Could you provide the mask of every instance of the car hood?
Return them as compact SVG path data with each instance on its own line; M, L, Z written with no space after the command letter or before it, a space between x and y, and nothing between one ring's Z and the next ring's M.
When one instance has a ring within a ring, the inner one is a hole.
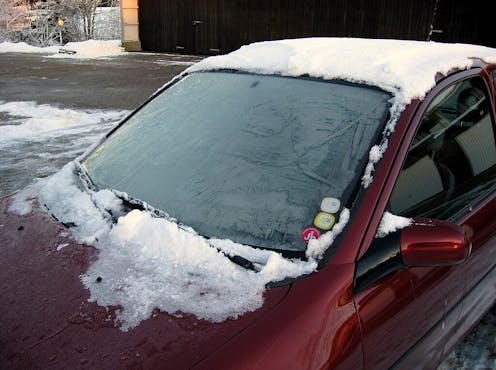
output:
M213 323L188 315L177 317L157 310L153 316L127 332L120 330L114 323L117 307L102 307L93 302L89 302L90 294L79 279L97 255L97 250L90 246L79 244L71 237L70 231L38 206L33 207L32 212L24 216L15 215L7 210L12 197L0 198L0 272L2 303L0 307L0 363L7 368L65 368L79 366L91 368L189 368L201 360L274 307L284 298L288 290L288 286L269 289L265 293L264 305L254 312L248 313L235 320L229 319L220 323Z

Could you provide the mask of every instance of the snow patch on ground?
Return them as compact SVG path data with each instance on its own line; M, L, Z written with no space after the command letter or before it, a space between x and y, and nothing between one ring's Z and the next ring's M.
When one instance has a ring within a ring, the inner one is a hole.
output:
M42 47L38 47L29 45L24 42L15 43L11 42L2 42L0 45L0 53L26 53L45 54L49 54L58 53L59 48L58 46Z
M3 180L0 186L0 196L11 192L32 182L33 178L49 176L61 168L65 164L82 153L112 128L126 115L129 111L97 110L79 110L48 105L40 105L35 102L0 102L0 158L0 176Z
M194 62L196 61L183 61L170 59L168 60L158 60L153 63L165 66L177 65L180 66L190 66L196 63Z
M470 333L449 355L437 368L437 370L483 370L496 369L496 336L494 335L496 326L496 306L494 306L489 313L484 316L476 327Z
M73 51L77 52L75 54L61 53L49 56L51 58L63 58L86 59L90 59L108 57L121 55L126 53L121 45L121 40L88 40L81 42L69 42L61 48L64 50Z
M125 53L120 40L86 40L88 41L76 42L70 42L63 46L37 47L29 45L23 42L18 43L6 42L0 43L0 53L32 53L49 55L50 58L90 59L108 57L121 55ZM75 54L63 53L59 53L60 49L77 52Z
M90 133L95 128L93 126L120 120L128 111L82 110L78 110L67 108L61 108L45 104L40 105L33 101L15 102L0 102L0 113L4 113L10 116L8 121L0 126L0 146L10 145L15 141L23 140L38 141L43 141L50 137L64 136L74 134Z

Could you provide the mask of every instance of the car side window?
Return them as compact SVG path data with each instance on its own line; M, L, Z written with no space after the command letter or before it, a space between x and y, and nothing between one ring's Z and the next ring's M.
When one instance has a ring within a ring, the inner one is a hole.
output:
M426 110L411 145L405 162L396 182L389 204L390 211L395 214L408 217L425 217L453 221L466 209L476 205L488 192L493 191L496 183L496 154L494 120L491 114L489 94L481 77L475 77L450 86L438 94Z

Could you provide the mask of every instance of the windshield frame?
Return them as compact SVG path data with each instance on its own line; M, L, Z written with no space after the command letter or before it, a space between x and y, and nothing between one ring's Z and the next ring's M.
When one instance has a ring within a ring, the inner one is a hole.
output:
M76 171L86 190L98 191L104 189L99 189L92 180L83 163L104 142L113 134L159 95L190 75L206 72L212 73L219 72L250 75L257 76L269 76L281 78L296 79L301 79L320 82L326 82L364 88L378 91L389 95L388 103L385 107L382 118L379 123L374 133L369 150L374 145L381 143L385 137L385 128L390 119L391 98L393 98L393 94L379 87L362 83L349 81L338 79L326 79L308 76L309 75L297 76L286 76L278 74L272 74L254 73L236 70L226 69L218 69L220 70L197 71L190 73L185 72L175 77L160 88L135 109L106 134L86 152L76 159L77 167ZM361 183L361 179L364 173L369 160L368 155L364 155L357 164L357 174L343 192L342 197L348 201L341 205L350 211L353 216L353 210L356 206L356 202L360 200L359 194L365 190ZM156 208L150 205L145 201L131 196L116 189L108 188L122 200L124 196L126 202L150 212L157 217L162 217L177 223L182 228L187 230L192 228L171 216L166 211ZM242 243L256 249L268 250L276 252L287 258L297 258L306 260L305 252L306 248L302 250L291 250L276 248L272 248ZM333 253L331 250L336 250L336 246L340 244L337 239L331 247L327 248L325 255L327 262ZM193 231L206 239L221 237L216 235L211 236L205 235L197 230ZM354 219L350 216L349 224ZM346 234L346 229L340 234ZM344 235L339 235L339 240ZM323 262L324 258L320 261Z

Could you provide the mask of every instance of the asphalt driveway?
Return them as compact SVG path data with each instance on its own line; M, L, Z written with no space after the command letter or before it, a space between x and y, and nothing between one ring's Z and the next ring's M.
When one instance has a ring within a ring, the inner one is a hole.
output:
M201 58L190 56L162 54L131 53L121 56L98 59L64 59L48 58L38 54L5 53L0 55L0 101L35 101L40 104L53 104L76 108L123 109L132 109L142 102L157 89L188 66Z
M0 135L0 197L24 187L36 178L49 176L80 154L109 130L124 116L142 103L161 86L200 58L191 56L168 54L131 53L102 59L60 59L38 54L0 53L0 127L5 126Z

